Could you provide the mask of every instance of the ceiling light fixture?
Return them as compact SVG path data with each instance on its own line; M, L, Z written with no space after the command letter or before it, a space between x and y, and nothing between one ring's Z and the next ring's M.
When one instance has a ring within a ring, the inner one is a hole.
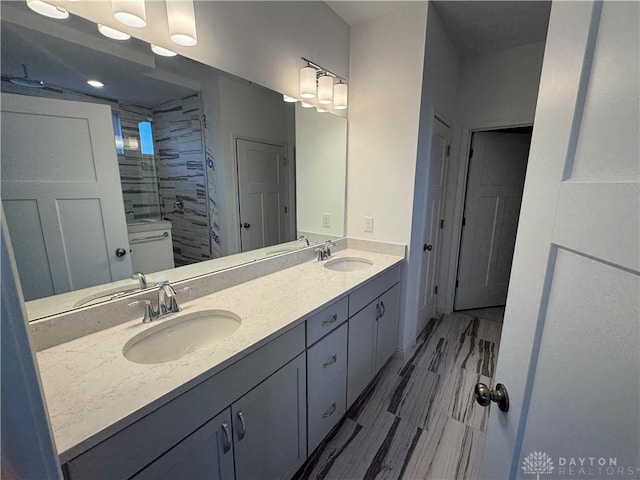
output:
M116 20L131 27L141 28L146 26L146 9L144 0L111 0L113 15Z
M152 52L158 55L168 57L172 57L177 55L177 53L163 47L153 44L151 44L151 48Z
M98 29L101 34L109 38L117 40L127 40L131 38L131 35L120 31L108 26L102 24L98 24Z
M166 0L166 5L168 24L170 37L173 42L182 46L195 46L197 42L196 24L195 20L194 5L192 0Z
M87 79L87 84L95 88L100 88L104 87L104 84L98 80L92 79L88 80Z
M27 6L33 11L42 15L46 16L50 18L59 19L65 19L69 17L69 13L64 9L60 7L45 1L41 0L26 0Z
M300 96L304 98L314 98L317 90L318 100L318 104L322 105L321 109L327 112L326 108L333 103L333 106L336 110L347 109L347 103L348 87L344 78L314 62L304 57L300 58L307 64L300 72Z

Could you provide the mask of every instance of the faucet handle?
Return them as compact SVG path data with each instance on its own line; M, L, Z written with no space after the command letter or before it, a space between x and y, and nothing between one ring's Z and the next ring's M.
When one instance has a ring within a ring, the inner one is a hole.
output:
M152 321L158 317L159 313L154 310L150 300L145 300L145 308L143 320L142 319L143 323L148 323Z

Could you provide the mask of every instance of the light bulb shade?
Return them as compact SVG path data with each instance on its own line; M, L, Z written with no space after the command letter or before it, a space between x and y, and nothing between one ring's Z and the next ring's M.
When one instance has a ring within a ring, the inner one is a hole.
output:
M343 83L337 83L334 87L334 100L333 98L334 105L334 109L339 110L346 109L348 105L348 89L347 84Z
M328 110L323 107L319 106L316 108L317 112L318 113L326 113L327 111Z
M327 105L332 103L333 97L333 77L327 75L323 75L318 78L318 103L323 105Z
M312 108L315 106L313 105L303 101L301 101L301 107L304 108Z
M69 13L64 9L47 2L40 0L27 0L26 2L28 7L35 12L48 17L58 19L65 19L69 17Z
M109 38L117 40L127 40L131 38L130 34L125 33L102 24L98 24L98 29L101 34Z
M314 98L316 95L316 71L314 68L306 66L300 70L300 96L303 98Z
M163 47L153 44L151 44L151 48L152 52L158 55L168 57L172 57L177 55L177 53Z
M182 46L195 46L197 43L197 38L195 17L193 0L166 0L166 6L170 38L175 43Z
M284 102L290 103L294 103L298 101L296 98L289 96L285 94L283 94L283 98Z
M139 28L146 26L146 9L144 0L111 0L113 15L116 20L128 26Z

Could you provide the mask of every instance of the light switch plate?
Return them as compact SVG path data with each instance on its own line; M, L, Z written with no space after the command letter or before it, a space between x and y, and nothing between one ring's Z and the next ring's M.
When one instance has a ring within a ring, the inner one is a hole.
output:
M323 228L330 228L331 224L330 219L330 214L328 213L323 213L322 216L322 222Z
M364 231L367 232L372 233L373 231L373 217L364 217Z

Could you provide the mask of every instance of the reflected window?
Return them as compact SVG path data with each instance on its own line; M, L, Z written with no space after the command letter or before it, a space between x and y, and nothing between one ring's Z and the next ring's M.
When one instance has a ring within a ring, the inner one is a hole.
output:
M139 122L138 125L140 136L140 146L142 154L150 155L154 155L154 146L152 128L152 124L149 120L144 122Z
M117 153L124 156L125 151L121 125L120 116L118 112L112 111L112 119L114 134L116 149Z

